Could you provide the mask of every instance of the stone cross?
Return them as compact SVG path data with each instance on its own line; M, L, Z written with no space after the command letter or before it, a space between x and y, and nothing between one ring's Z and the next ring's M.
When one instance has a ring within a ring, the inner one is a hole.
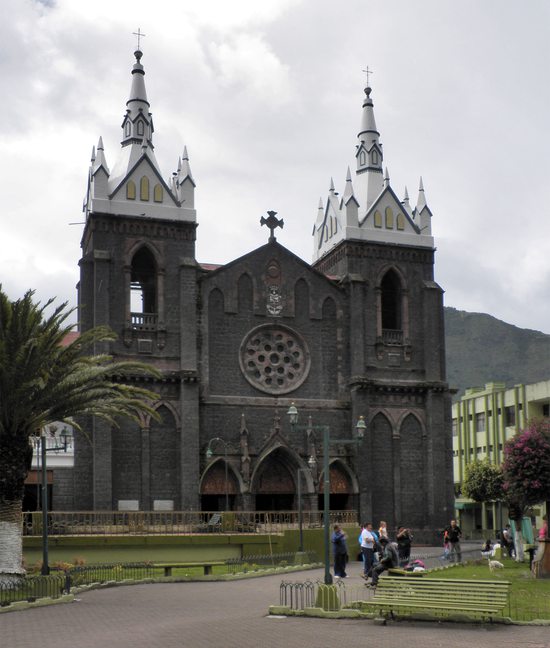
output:
M364 70L361 70L366 73L367 77L367 86L370 86L370 81L369 77L372 73L373 75L373 71L369 69L369 66L366 66L368 67Z
M137 32L132 32L134 33L132 34L137 36L137 50L140 50L140 38L146 36L145 34L141 32L140 28L138 28Z
M277 219L276 216L277 212L273 211L267 211L268 219L262 216L260 222L262 226L265 225L270 229L270 233L269 242L273 242L277 240L274 235L274 230L278 227L283 228L284 224L283 219Z

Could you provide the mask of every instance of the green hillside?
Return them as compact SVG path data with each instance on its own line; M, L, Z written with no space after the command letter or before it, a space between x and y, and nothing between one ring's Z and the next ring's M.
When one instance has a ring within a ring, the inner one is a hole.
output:
M529 383L550 379L550 335L530 329L522 329L499 320L487 314L464 312L446 306L445 311L447 369L447 378L450 386L459 389L458 398L467 387L480 386L492 381L505 382L508 387L520 383Z

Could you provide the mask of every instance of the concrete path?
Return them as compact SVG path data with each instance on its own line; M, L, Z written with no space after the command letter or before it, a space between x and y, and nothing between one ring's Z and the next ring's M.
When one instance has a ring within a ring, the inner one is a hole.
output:
M269 605L278 603L281 575L230 582L205 582L140 585L91 591L81 594L78 602L0 615L0 648L182 648L303 648L309 646L324 648L343 646L347 648L364 648L369 645L379 648L402 646L409 648L456 647L497 648L550 648L550 627L482 626L459 624L415 623L393 622L384 627L367 620L331 620L300 618L270 618L265 615ZM352 563L347 570L351 576L345 586L362 586L359 563ZM323 571L294 573L289 580L322 579Z

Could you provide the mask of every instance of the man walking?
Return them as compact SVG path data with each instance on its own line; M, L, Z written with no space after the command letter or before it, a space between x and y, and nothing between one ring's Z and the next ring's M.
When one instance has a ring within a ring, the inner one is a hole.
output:
M452 519L450 525L446 530L448 539L450 546L450 554L449 558L451 562L461 562L461 552L460 539L462 534L460 528L457 524L456 520Z

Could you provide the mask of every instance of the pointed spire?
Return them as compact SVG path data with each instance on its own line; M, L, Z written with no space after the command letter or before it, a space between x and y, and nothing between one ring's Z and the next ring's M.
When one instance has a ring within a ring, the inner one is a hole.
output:
M335 192L335 188L333 179L331 176L330 183L329 192L332 194L336 193Z
M95 173L102 166L108 176L110 174L108 166L105 158L103 141L101 135L98 140L97 149L97 153L93 154L92 167L92 173Z
M350 198L354 195L352 180L351 173L349 165L347 170L345 190L343 196L343 203L346 204Z
M422 177L420 175L419 190L418 199L417 201L416 210L419 214L425 206L427 208L427 204L424 189Z
M384 188L388 187L390 183L390 178L389 173L387 165L385 168L384 179Z
M384 182L382 169L383 153L379 139L380 135L375 122L373 103L371 96L372 89L368 87L364 89L365 95L362 106L362 115L360 129L358 135L358 144L356 152L356 170L357 180L355 185L357 198L361 208L361 214L364 216L383 190Z
M93 164L95 160L96 156L96 151L95 144L92 148L91 159L91 163Z
M188 151L185 145L182 157L178 161L178 166L177 183L180 187L188 178L195 187L195 184L190 167Z

